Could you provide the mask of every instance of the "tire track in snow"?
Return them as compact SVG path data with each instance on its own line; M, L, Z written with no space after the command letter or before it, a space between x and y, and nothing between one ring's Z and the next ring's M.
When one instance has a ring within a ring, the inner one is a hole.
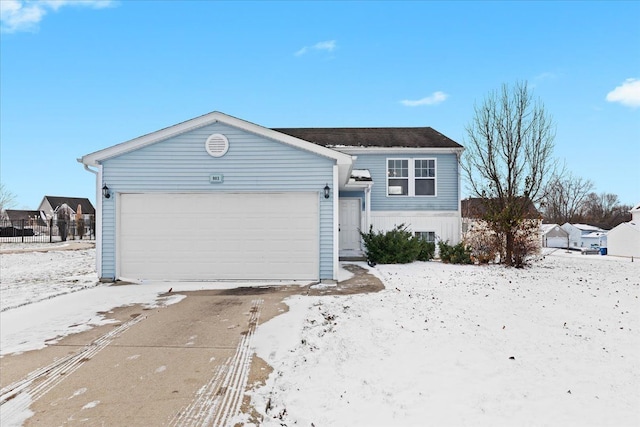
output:
M98 338L75 354L67 356L45 367L36 370L30 373L24 378L5 387L0 390L0 412L3 418L8 418L15 414L26 411L31 404L46 394L98 353L109 345L114 339L145 318L147 316L137 316ZM6 405L22 393L28 394L29 399L15 399L19 403ZM44 379L36 385L30 389L32 383Z
M202 387L198 391L195 398L185 409L181 411L170 421L169 425L178 427L203 426L224 427L240 410L244 393L248 379L248 375L251 362L252 352L250 348L251 340L254 334L259 320L261 307L264 301L260 299L252 301L247 333L243 335L237 347L234 355L226 360L224 364L216 369L212 378Z

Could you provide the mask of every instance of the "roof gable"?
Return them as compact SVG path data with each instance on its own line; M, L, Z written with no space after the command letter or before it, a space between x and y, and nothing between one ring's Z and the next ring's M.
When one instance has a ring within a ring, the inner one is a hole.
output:
M328 148L311 143L293 136L270 129L216 111L160 130L110 147L84 156L77 161L89 166L97 166L103 161L144 147L176 136L211 124L218 122L277 141L329 158L336 160L339 165L351 165L352 161L351 156Z
M65 204L71 208L75 213L79 204L82 210L82 214L95 214L95 209L91 202L86 198L65 197L57 196L44 196L44 199L48 201L54 211L60 206Z
M445 148L462 149L461 145L430 127L390 127L388 128L277 128L273 130L305 140L324 147L367 147L390 148Z

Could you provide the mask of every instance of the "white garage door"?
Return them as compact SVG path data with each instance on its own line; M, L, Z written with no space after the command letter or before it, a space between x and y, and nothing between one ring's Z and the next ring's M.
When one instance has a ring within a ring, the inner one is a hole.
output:
M119 201L118 259L119 265L119 277L131 279L172 280L317 280L319 275L319 206L317 193L270 193L162 194L151 193L147 194L121 194Z
M556 248L566 248L568 243L568 241L566 237L547 237L547 247Z

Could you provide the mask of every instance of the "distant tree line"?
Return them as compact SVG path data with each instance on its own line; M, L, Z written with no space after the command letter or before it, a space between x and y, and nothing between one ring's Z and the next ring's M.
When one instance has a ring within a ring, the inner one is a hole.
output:
M562 176L556 177L547 184L544 200L540 204L544 222L562 224L567 223L585 223L606 229L610 229L623 222L631 221L630 211L633 206L621 204L617 195L609 193L594 193L594 185L592 181L568 173Z

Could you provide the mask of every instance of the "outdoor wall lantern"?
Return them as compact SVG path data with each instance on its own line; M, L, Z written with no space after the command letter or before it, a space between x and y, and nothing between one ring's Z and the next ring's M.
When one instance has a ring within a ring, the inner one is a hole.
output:
M330 197L330 188L327 183L324 188L324 198L327 199Z
M109 189L106 184L102 187L102 191L103 197L107 199L111 197L111 195Z

